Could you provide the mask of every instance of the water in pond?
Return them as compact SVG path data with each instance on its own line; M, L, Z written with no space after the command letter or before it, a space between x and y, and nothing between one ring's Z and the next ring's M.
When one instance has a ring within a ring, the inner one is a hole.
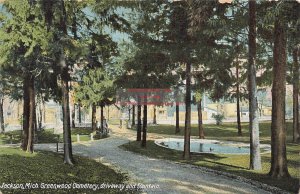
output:
M249 147L247 147L231 146L227 144L209 143L191 142L190 148L192 153L193 152L211 153L224 154L248 154L251 152L250 151ZM179 150L183 151L183 142L171 141L163 141L165 142L161 142L160 145L172 149Z

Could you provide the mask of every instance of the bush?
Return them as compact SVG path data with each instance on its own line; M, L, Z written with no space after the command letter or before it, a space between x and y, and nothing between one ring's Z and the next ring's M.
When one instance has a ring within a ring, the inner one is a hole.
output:
M225 118L223 114L215 114L217 115L212 115L212 116L215 120L217 125L223 124L222 123L223 119Z

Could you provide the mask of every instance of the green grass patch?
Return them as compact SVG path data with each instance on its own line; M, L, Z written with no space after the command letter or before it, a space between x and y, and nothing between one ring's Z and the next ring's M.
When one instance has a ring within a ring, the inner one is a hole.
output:
M295 193L298 191L300 174L299 173L299 164L300 158L299 154L300 146L295 144L287 143L287 150L288 164L289 172L292 178L278 180L276 179L271 179L267 174L270 169L270 160L271 156L270 153L262 154L262 171L253 171L249 170L249 155L241 155L219 154L198 154L192 153L192 157L190 161L182 160L182 151L173 150L164 148L156 145L153 141L147 141L147 148L141 148L140 143L138 142L132 142L125 144L121 146L123 149L127 150L144 155L154 158L164 159L179 162L192 164L193 165L205 167L220 171L231 173L240 176L268 184L274 186L278 187L284 190Z
M204 128L205 138L209 139L226 140L230 141L249 142L249 123L242 123L242 128L243 136L238 136L237 123L223 123L222 125L210 124L203 124ZM175 134L175 125L157 125L155 126L147 126L147 133L155 133L165 135L175 135L184 136L184 127L182 124L180 127L181 129L179 134ZM271 122L262 122L259 124L260 128L260 137L261 143L270 143L271 129ZM287 142L292 142L292 122L287 122L286 127L287 125ZM193 123L191 131L191 136L198 136L198 125L194 124ZM131 129L136 131L136 128Z
M44 129L46 130L38 131L37 134L37 143L56 143L57 141L61 143L63 142L63 134L54 134L54 129ZM22 131L20 130L15 130L17 131L12 131L4 133L5 134L0 134L0 145L13 143L12 144L20 143L22 139ZM75 128L71 130L71 134L72 142L77 142L77 134L81 135L80 136L80 141L89 141L90 139L90 134L92 133L92 129L90 128Z
M108 122L109 125L120 125L120 119L110 119Z
M123 183L128 180L126 174L118 173L104 165L93 160L82 157L74 156L75 162L76 162L74 166L66 165L63 162L63 155L55 153L43 151L39 151L32 154L24 152L18 149L10 148L0 148L0 183L25 183L43 183L62 184L83 183L100 184L104 183L125 184ZM93 191L88 189L56 190L52 190L32 189L25 192L32 193L125 193L117 190L111 189ZM0 190L4 193L24 193L23 190Z

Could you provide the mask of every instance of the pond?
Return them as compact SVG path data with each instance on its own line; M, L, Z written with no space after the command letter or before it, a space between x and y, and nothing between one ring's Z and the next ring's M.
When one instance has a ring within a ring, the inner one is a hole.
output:
M191 139L191 141L190 148L191 152L200 153L205 153L226 154L250 154L250 145L245 143L236 142L222 141L213 140L199 139ZM155 141L156 145L171 149L182 151L183 151L184 143L183 139L171 138L168 138L164 139L160 139ZM270 145L265 144L261 144L260 146L261 148L261 152L270 152Z

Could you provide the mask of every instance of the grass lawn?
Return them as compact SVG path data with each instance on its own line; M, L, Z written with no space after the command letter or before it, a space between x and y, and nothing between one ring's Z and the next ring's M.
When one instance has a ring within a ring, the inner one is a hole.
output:
M63 142L63 134L56 134L52 133L55 131L52 129L46 129L42 131L39 131L38 134L38 143L56 143L58 140L58 135L59 137L59 142ZM13 144L22 142L21 141L22 135L22 131L18 130L14 131L12 131L4 133L5 134L0 134L0 145L3 144L9 144L12 142ZM76 128L71 130L71 134L72 142L77 142L77 134L81 135L80 136L80 141L89 141L90 139L90 134L92 133L92 129L88 128ZM11 138L12 136L12 140Z
M243 136L241 137L240 138L237 134L237 124L235 123L223 123L222 125L210 124L204 124L204 128L205 138L208 139L226 140L233 141L245 142L249 142L249 129L248 131L249 126L248 123L242 123L242 128ZM171 125L160 125L156 126L148 126L147 128L147 132L152 133L162 134L169 135L176 135L183 136L184 134L184 126L180 124L180 129L181 129L179 134L175 134L175 126ZM260 139L261 143L270 143L271 130L270 129L270 122L262 122L264 123L260 123ZM292 122L287 122L287 142L292 142ZM198 129L196 124L193 124L192 127L191 132L191 136L198 136Z
M270 161L271 155L270 153L262 154L262 161L263 171L252 171L248 170L249 164L249 155L239 155L217 154L192 154L192 157L190 161L182 160L182 152L168 149L155 145L153 141L147 141L147 149L140 148L140 143L133 142L123 145L122 148L141 154L156 158L172 160L174 161L188 163L195 165L202 166L234 174L265 183L294 193L298 192L300 175L299 166L300 168L300 157L299 155L300 145L298 144L291 143L292 127L292 123L287 123L288 128L287 149L288 166L290 174L292 178L281 180L271 179L267 174L270 169ZM234 123L227 123L220 126L214 125L204 125L205 134L207 139L230 140L232 141L249 142L249 138L247 132L248 123L243 123L244 137L237 137L237 130ZM156 126L148 126L148 133L154 133L170 135L174 135L175 127L168 125L160 125ZM262 143L270 143L270 122L260 123L261 137ZM192 131L192 135L197 136L197 126L193 124ZM183 126L181 131L180 135L183 135Z
M14 148L0 148L0 186L4 183L36 183L59 184L88 183L101 185L102 183L117 184L123 184L129 178L124 174L118 173L104 165L93 160L82 157L75 156L75 166L64 165L63 160L63 156L60 154L50 152L40 151L30 154ZM93 193L120 193L120 191L112 189L102 189L95 191L89 189L53 190L48 190L35 189L31 190L26 190L26 193ZM25 193L21 190L0 190L4 193ZM124 190L121 193L126 193Z

